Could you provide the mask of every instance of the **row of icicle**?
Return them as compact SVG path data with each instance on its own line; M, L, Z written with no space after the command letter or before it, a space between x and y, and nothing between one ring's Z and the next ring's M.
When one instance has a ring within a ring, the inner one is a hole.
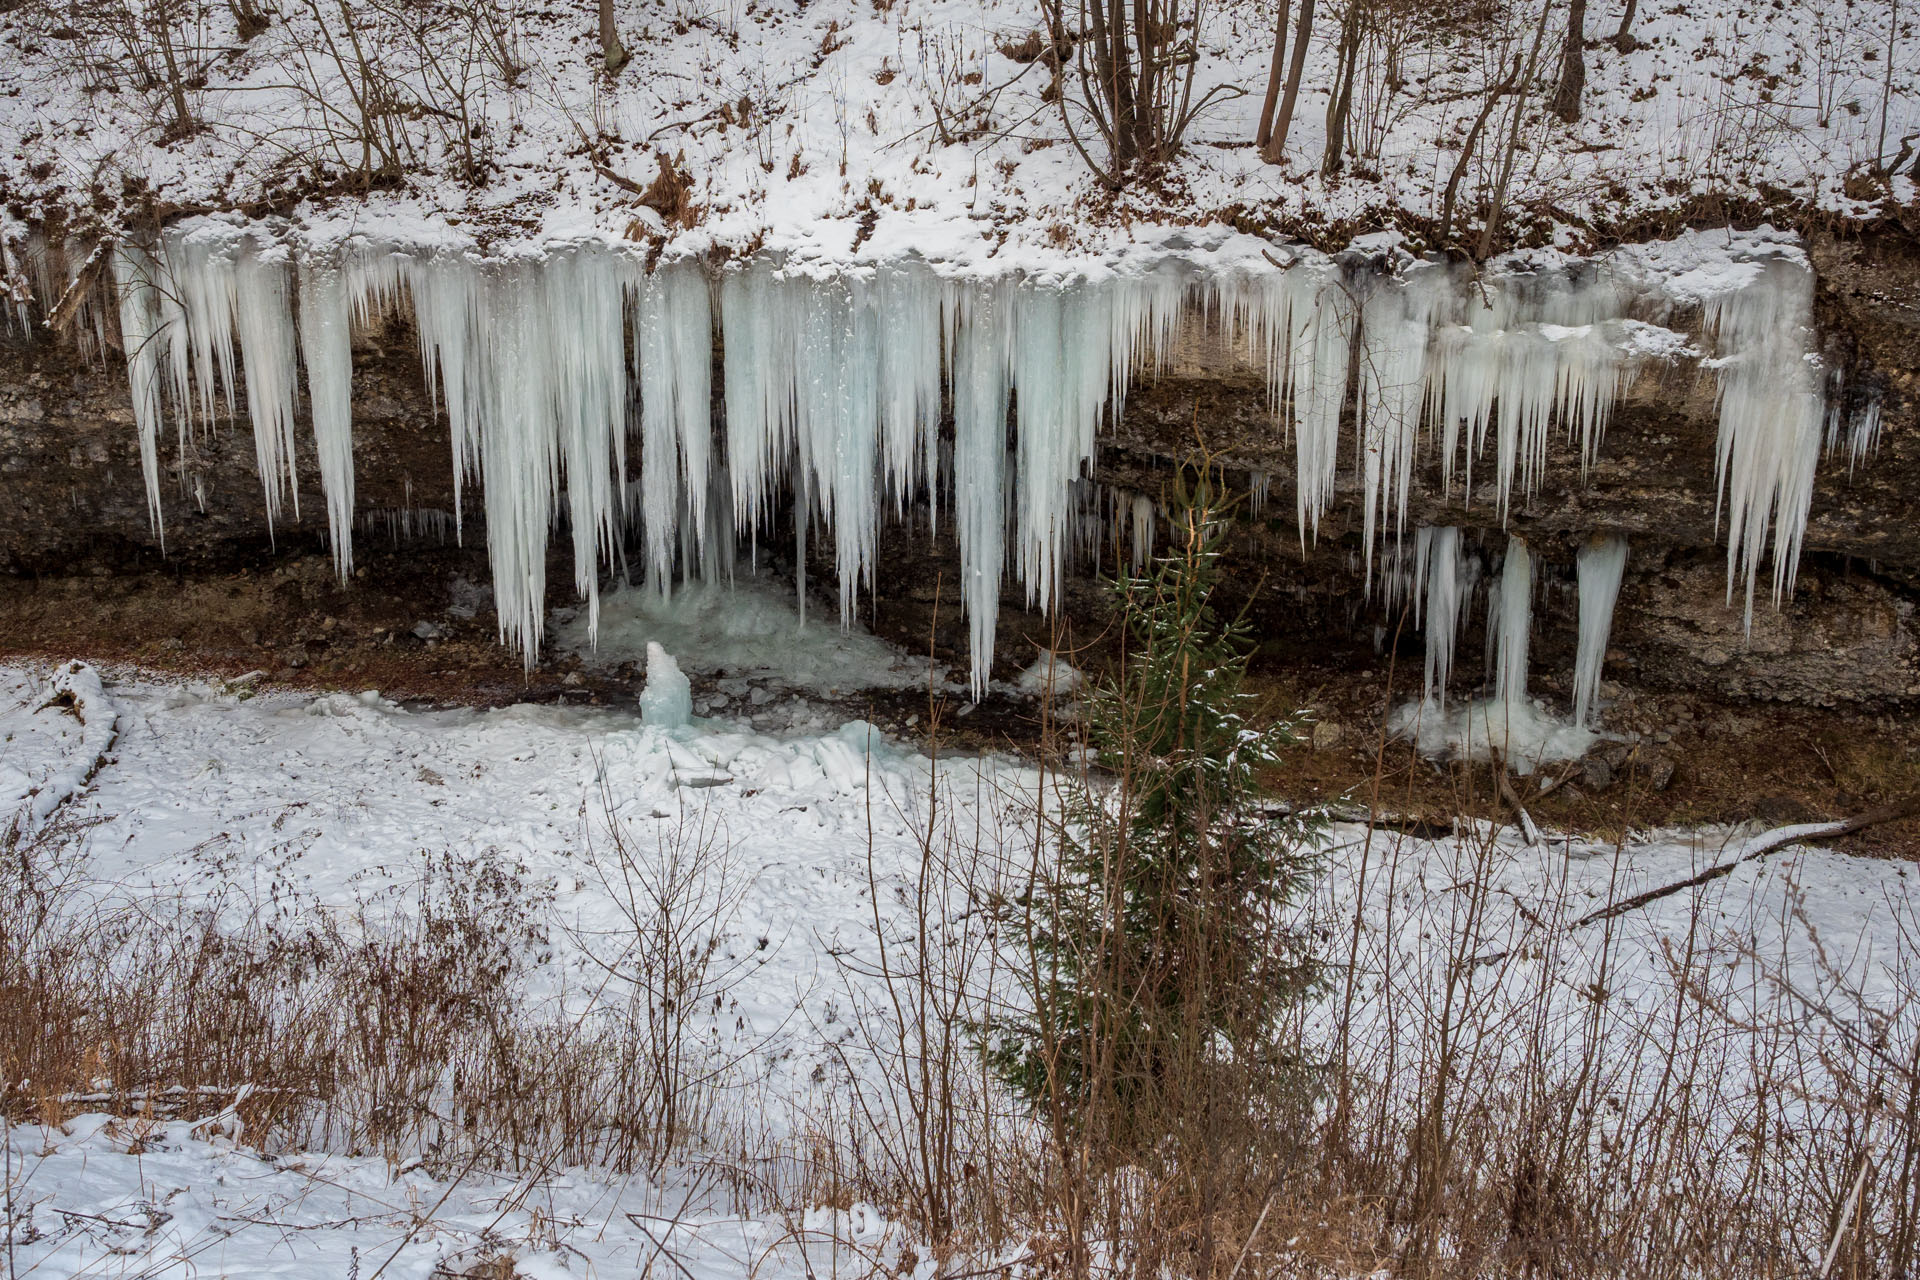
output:
M1540 483L1553 423L1592 461L1616 400L1650 350L1642 315L1672 310L1659 279L1601 265L1467 277L1444 264L1417 264L1395 275L1304 252L1290 265L1207 274L1175 260L1142 274L1071 280L950 280L919 261L818 275L763 260L713 273L688 260L647 268L631 247L590 242L498 261L355 239L322 253L299 251L257 229L202 219L111 250L119 317L152 519L161 524L160 423L170 414L181 437L236 406L240 368L270 520L298 504L294 465L300 368L337 566L351 570L353 518L352 332L396 307L411 307L428 386L449 420L455 486L480 479L501 638L534 660L543 635L547 536L562 512L573 532L575 585L597 618L599 575L630 519L642 529L647 576L666 591L688 541L696 555L714 535L710 493L723 492L736 532L760 536L784 490L833 535L843 618L872 574L882 516L924 498L957 532L977 691L989 672L1003 569L1013 564L1031 605L1055 602L1077 482L1090 470L1099 426L1118 415L1130 376L1166 363L1190 308L1231 329L1267 374L1275 415L1293 439L1298 529L1305 546L1334 499L1343 421L1352 421L1368 577L1382 536L1401 537L1419 442L1435 449L1446 488L1470 497L1489 476L1501 515ZM1771 558L1774 598L1791 590L1826 418L1823 381L1810 354L1811 276L1802 258L1770 241L1755 244L1735 285L1702 297L1719 392L1718 483L1729 532L1729 594L1744 583L1749 616L1760 561ZM631 438L640 451L637 495L625 484ZM714 339L724 351L719 388L712 385Z

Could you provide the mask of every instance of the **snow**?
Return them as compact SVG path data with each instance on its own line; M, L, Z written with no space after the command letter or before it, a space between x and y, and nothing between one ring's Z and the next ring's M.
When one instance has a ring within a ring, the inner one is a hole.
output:
M211 5L176 35L189 69L188 107L207 127L184 137L163 136L170 111L150 85L112 72L135 55L110 25L72 31L56 6L17 6L0 27L0 164L24 216L86 226L93 217L136 221L138 201L110 208L95 192L145 192L170 209L279 203L321 231L376 219L457 237L469 230L547 240L593 226L616 235L880 262L915 247L932 258L1021 264L1189 233L1194 223L1270 217L1287 229L1360 228L1365 248L1382 248L1379 228L1434 220L1469 125L1538 11L1527 3L1486 22L1428 23L1411 13L1389 16L1366 51L1398 74L1362 78L1351 159L1341 174L1319 174L1340 11L1323 7L1312 36L1286 165L1263 165L1251 145L1271 48L1271 8L1242 2L1206 6L1193 33L1196 101L1212 96L1166 180L1109 198L1071 148L1043 67L1008 52L1039 25L1036 10L1007 0L811 0L658 12L637 0L614 0L614 17L634 61L613 80L603 75L588 8L529 9L487 3L428 24L363 6L361 40L384 55L373 65L393 100L423 109L382 117L400 175L395 190L300 199L292 170L318 169L312 187L355 190L363 179L353 81L327 53L313 12L292 6L247 40L223 5ZM1616 14L1591 14L1584 116L1569 126L1538 110L1521 121L1509 200L1514 210L1552 210L1528 228L1540 242L1580 241L1594 226L1683 209L1704 188L1734 204L1770 200L1849 218L1872 217L1879 201L1850 194L1847 178L1920 125L1910 34L1892 37L1897 5L1881 2L1761 10L1712 0L1642 6L1629 54L1600 42ZM665 157L690 177L689 214L672 224L635 198ZM1497 164L1485 150L1466 169L1461 208L1484 199ZM1913 200L1911 177L1892 177L1887 197Z
M0 685L0 705L16 705L15 714L0 722L0 814L23 808L28 827L38 825L83 789L105 762L119 735L120 712L93 666L74 660L55 668L43 687L11 670Z
M589 998L580 944L619 919L586 862L588 841L615 820L647 837L692 814L724 830L745 891L722 945L735 960L721 1029L766 1153L814 1141L845 1073L883 1070L844 1042L846 1013L875 988L873 922L910 929L932 778L954 826L980 842L977 873L990 877L998 848L1024 866L1023 803L1040 781L1033 769L997 757L926 759L857 720L823 732L772 737L714 720L667 733L624 711L517 706L491 710L408 710L371 693L318 695L60 670L88 721L45 706L49 672L0 665L0 777L13 789L95 757L102 707L114 707L123 732L103 766L63 803L94 826L82 872L94 901L240 912L269 898L292 929L312 913L402 912L423 849L508 875L550 914L552 946L525 971L530 997L570 1007ZM319 1148L259 1153L237 1127L227 1094L176 1120L73 1116L62 1127L8 1126L21 1274L281 1274L297 1280L370 1272L393 1256L390 1274L420 1276L484 1247L514 1254L520 1275L636 1274L665 1247L695 1280L752 1273L780 1280L824 1272L800 1250L854 1240L890 1254L905 1237L871 1206L790 1212L703 1174L707 1159L648 1178L575 1167L440 1172L403 1152L354 1156ZM1598 907L1724 862L1757 834L1749 827L1632 833L1619 844L1561 836L1528 848L1512 832L1466 823L1455 838L1417 839L1335 822L1307 917L1338 940L1352 928L1362 1001L1348 1053L1377 1065L1459 964L1461 893L1482 881L1485 944L1517 956L1509 968L1478 970L1474 1015L1492 1027L1524 1019L1547 990L1554 1025L1608 1028L1610 1049L1594 1060L1628 1097L1660 1063L1646 1028L1676 1005L1675 947L1722 974L1737 1016L1765 991L1762 968L1812 983L1825 956L1882 1004L1920 889L1908 863L1790 848L1623 917L1607 929L1545 933ZM1738 1057L1695 1085L1731 1125L1759 1086ZM1305 1029L1314 1044L1336 1008L1329 1000ZM1411 1090L1420 1065L1403 1057L1396 1078ZM1606 974L1604 1002L1593 1003L1595 971ZM1486 1059L1481 1079L1500 1080L1501 1063Z

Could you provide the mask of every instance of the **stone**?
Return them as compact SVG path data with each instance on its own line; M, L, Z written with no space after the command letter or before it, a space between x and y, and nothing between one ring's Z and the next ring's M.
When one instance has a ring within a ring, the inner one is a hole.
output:
M1319 721L1313 725L1311 733L1311 745L1314 750L1321 751L1331 750L1337 747L1343 738L1344 732L1341 725L1333 721Z
M1587 789L1595 793L1603 792L1614 784L1614 770L1605 758L1596 756L1588 759L1583 766L1581 778Z

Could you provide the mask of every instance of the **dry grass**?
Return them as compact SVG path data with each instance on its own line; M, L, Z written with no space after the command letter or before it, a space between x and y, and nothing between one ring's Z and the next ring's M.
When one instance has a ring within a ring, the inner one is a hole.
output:
M766 1255L839 1276L900 1275L930 1256L950 1275L1345 1277L1911 1277L1920 1251L1920 915L1894 902L1896 945L1866 963L1818 935L1813 963L1755 949L1756 920L1723 919L1702 890L1650 975L1621 923L1572 933L1574 883L1566 859L1478 834L1436 847L1373 830L1351 894L1323 897L1306 914L1332 982L1287 1028L1314 1066L1311 1091L1282 1099L1224 1077L1191 1079L1178 1107L1204 1129L1128 1160L1064 1158L1057 1131L1007 1098L974 1050L973 1028L988 1022L1008 944L979 906L1003 895L1027 856L1016 831L962 828L937 801L925 821L921 877L903 886L875 873L877 966L841 970L858 1034L844 1046L840 1081L806 1106L796 1136L776 1136L779 1100L727 1086L728 1056L676 1023L666 1006L725 992L724 938L741 882L721 833L693 821L652 849L618 834L592 853L625 924L591 941L609 978L596 1015L565 1019L529 1004L522 980L543 942L543 903L482 866L426 856L406 893L319 926L293 929L240 900L201 909L119 895L86 879L86 825L68 821L0 841L0 1060L8 1116L54 1123L80 1111L208 1117L231 1107L248 1145L379 1153L434 1169L686 1166L789 1229ZM865 1203L901 1226L879 1246L853 1229ZM1519 857L1538 869L1518 910L1506 875ZM1466 771L1457 776L1461 810L1496 808ZM1355 897L1395 904L1363 913Z

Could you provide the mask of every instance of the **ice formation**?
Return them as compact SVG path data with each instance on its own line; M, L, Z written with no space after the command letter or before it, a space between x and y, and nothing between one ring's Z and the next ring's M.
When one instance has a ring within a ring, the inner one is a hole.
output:
M692 711L690 682L671 655L657 642L649 642L647 646L645 682L639 700L642 722L648 726L671 730L685 727L690 723Z
M1497 594L1491 594L1487 629L1494 658L1491 699L1510 708L1526 704L1528 652L1531 632L1533 573L1531 553L1525 541L1518 537L1510 537L1508 542Z
M1587 728L1598 688L1616 604L1628 554L1627 540L1617 535L1596 535L1583 545L1578 554L1578 632L1574 678L1574 724Z
M1720 427L1716 445L1717 515L1724 508L1728 524L1728 597L1731 601L1737 581L1744 581L1746 624L1750 630L1757 569L1771 539L1772 591L1776 605L1792 588L1810 505L1826 412L1821 376L1809 346L1814 281L1804 265L1777 258L1758 264L1756 279L1745 287L1716 294L1706 300L1707 322L1719 341Z
M1212 267L1171 257L1148 270L1110 269L1060 276L952 277L919 260L831 269L760 257L713 270L685 258L650 265L639 246L592 239L501 258L369 239L309 245L268 226L198 218L113 249L111 264L148 500L157 529L162 509L160 422L169 409L182 437L237 402L240 370L270 517L297 503L296 387L303 364L313 444L339 571L351 570L353 511L352 328L396 303L411 306L429 389L449 422L458 535L466 480L481 480L501 638L533 660L543 637L547 538L562 523L572 532L574 581L592 631L605 566L623 562L622 534L639 530L643 576L665 594L679 575L713 580L730 570L732 541L830 533L843 624L872 578L881 521L920 502L958 535L976 691L988 678L1004 573L1013 570L1030 606L1051 607L1069 550L1129 538L1136 567L1150 554L1154 508L1147 495L1106 503L1086 485L1099 427L1119 411L1130 375L1166 360L1190 310L1236 333L1266 372L1274 414L1294 440L1297 526L1304 547L1333 500L1347 420L1363 505L1363 574L1391 548L1399 567L1412 470L1423 445L1438 456L1449 493L1476 502L1475 466L1501 514L1535 490L1556 427L1591 461L1617 396L1640 362L1689 354L1685 338L1656 324L1680 306L1704 310L1720 389L1719 488L1728 523L1729 588L1746 583L1749 613L1760 560L1771 557L1775 597L1790 591L1826 419L1824 380L1810 351L1811 272L1796 247L1764 232L1719 243L1697 235L1584 263L1511 259L1470 276L1447 263L1410 263L1398 273L1306 251ZM1435 536L1406 588L1429 607L1429 693L1445 688L1462 563ZM1871 448L1875 418L1848 427L1854 457ZM719 387L711 385L714 336L725 352ZM1523 662L1501 668L1524 686Z
M1423 625L1425 644L1424 701L1445 706L1455 647L1468 593L1472 590L1458 527L1423 527L1416 531L1416 567L1414 571L1414 602L1417 622Z

